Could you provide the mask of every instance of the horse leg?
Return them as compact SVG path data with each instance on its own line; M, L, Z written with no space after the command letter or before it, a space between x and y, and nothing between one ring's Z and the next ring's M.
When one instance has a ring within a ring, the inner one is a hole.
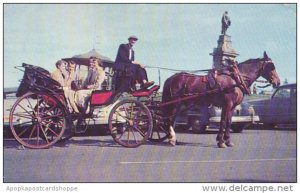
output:
M217 133L216 141L218 142L217 144L219 148L223 148L227 147L225 143L224 136L225 129L224 129L226 126L225 113L226 115L225 110L226 109L222 108L221 117L220 125L218 135Z
M166 128L169 128L169 136L168 134L169 143L173 146L177 145L176 144L176 135L173 127L175 119L172 115L176 112L176 105L174 108L173 106L171 107L172 106L168 107L168 108L164 110L164 116L168 117L170 117L165 120L166 122L165 124Z
M171 111L170 116L173 116L170 119L169 133L170 132L169 138L169 142L172 146L176 146L176 135L173 127L174 125L175 120L176 116L174 116L177 111L179 107L179 105L176 105L172 107L170 111L170 113Z
M170 125L169 130L170 133L169 138L169 142L172 146L176 146L176 135L174 129L172 125Z
M220 127L219 132L217 136L218 146L218 147L222 148L235 146L234 145L234 144L230 142L230 128L232 119L233 109L234 104L230 101L228 101L223 105L222 109Z
M235 144L231 142L230 137L230 130L232 122L232 118L233 112L234 111L233 107L228 111L227 115L228 115L226 119L227 119L226 121L226 125L224 138L226 146L229 147L233 147L234 145Z

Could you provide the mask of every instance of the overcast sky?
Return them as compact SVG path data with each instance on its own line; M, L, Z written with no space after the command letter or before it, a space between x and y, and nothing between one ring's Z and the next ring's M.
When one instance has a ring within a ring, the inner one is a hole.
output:
M18 86L23 73L13 68L25 62L43 67L50 71L55 70L55 62L60 59L87 52L94 48L103 55L114 60L119 44L126 43L129 35L135 35L140 38L134 48L137 60L145 65L186 70L195 70L211 68L212 64L212 56L209 55L217 45L217 41L221 31L221 17L226 9L229 13L232 23L227 32L231 37L234 49L240 54L236 59L240 62L252 58L258 58L263 56L263 50L267 52L272 59L283 82L286 77L290 83L296 82L296 4L171 4L46 4L4 4L4 87ZM158 82L157 70L148 69L150 79ZM162 71L162 81L173 73Z

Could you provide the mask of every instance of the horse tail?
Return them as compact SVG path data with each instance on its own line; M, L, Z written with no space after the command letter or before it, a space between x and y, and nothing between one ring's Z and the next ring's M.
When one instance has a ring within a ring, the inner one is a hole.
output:
M171 95L170 88L171 90L170 85L171 87L170 81L171 83L170 78L168 78L165 82L163 88L162 98L162 102L165 102L169 100Z
M176 74L168 78L165 82L163 88L162 98L162 102L166 102L171 100L172 98L172 83L175 77L178 76L179 73Z
M162 98L162 103L168 102L175 98L180 97L177 95L180 95L180 90L174 88L181 87L177 85L179 81L180 80L184 77L181 76L185 73L178 73L170 77L165 81L163 89ZM162 111L165 116L169 116L173 114L174 108L179 104L172 104L168 105L163 108L162 107Z
M172 76L165 81L163 88L162 99L162 104L164 103L172 100L172 84L174 77ZM164 117L166 117L165 122L166 125L172 125L172 118L170 116L172 115L173 107L174 106L172 103L161 108L161 111Z

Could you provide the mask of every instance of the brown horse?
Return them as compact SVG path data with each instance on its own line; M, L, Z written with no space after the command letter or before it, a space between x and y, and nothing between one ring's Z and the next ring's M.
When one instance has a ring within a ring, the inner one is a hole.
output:
M176 136L172 126L175 118L172 115L176 114L178 106L183 104L186 106L190 106L194 104L203 105L214 105L222 108L221 119L219 131L216 139L220 148L230 147L234 145L230 139L230 131L232 115L235 107L241 103L245 94L250 94L248 92L251 85L255 80L261 76L264 78L275 87L280 86L280 80L275 69L275 67L271 59L267 55L264 51L264 58L251 59L236 65L236 70L234 74L231 68L217 70L215 74L216 88L211 88L207 81L203 81L205 77L186 73L178 73L168 78L165 82L163 89L162 104L188 96L199 95L199 97L197 97L192 100L183 100L178 103L168 105L163 108L164 116L168 118L166 126L170 128L169 132L170 132L169 140L172 145L176 145Z

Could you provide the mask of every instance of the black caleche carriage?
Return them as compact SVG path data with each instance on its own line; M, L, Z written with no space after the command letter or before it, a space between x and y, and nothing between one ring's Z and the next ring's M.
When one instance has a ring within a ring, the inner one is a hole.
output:
M90 102L90 112L84 116L84 121L79 125L76 118L69 111L63 89L60 87L59 83L52 79L48 71L40 67L23 63L22 68L24 75L17 92L18 99L12 107L9 120L11 130L17 141L25 147L38 149L41 148L47 148L53 145L57 142L69 138L83 129L78 130L79 127L87 127L89 121L97 121L101 116L101 110L105 111L109 111L108 123L113 139L119 144L126 147L136 147L142 144L147 140L156 141L162 141L166 139L168 135L168 131L164 128L164 124L159 115L157 108L147 108L150 106L155 107L157 103L154 98L160 86L154 86L148 90L133 92L124 97L124 93L116 93L111 90L93 91Z

